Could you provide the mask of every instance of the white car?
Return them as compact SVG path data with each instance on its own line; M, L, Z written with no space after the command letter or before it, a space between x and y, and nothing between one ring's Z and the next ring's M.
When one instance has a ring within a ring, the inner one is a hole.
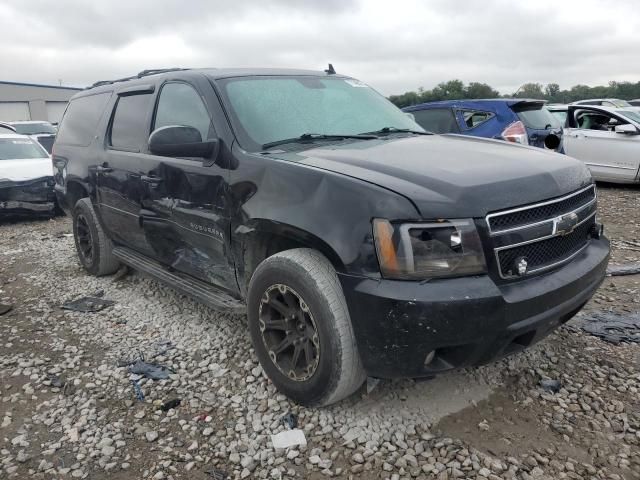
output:
M50 156L47 152L38 142L27 136L14 133L0 133L0 218L8 216L30 214L51 215L55 214L55 197L53 187L53 169Z
M49 122L45 121L32 121L16 121L8 122L8 124L14 127L16 132L23 135L27 135L37 141L50 153L57 133L57 128Z
M588 99L577 101L572 103L572 105L588 105L605 106L621 108L631 107L631 104L625 100L618 99L612 98L601 98L599 99Z
M580 105L573 104L568 106L567 121L563 136L564 153L586 163L595 179L619 183L640 183L640 109L636 107L619 108L604 106Z

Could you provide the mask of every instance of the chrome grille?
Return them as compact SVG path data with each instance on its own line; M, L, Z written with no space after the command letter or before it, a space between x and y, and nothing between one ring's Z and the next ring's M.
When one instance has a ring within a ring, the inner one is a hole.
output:
M499 277L507 279L519 276L516 265L522 259L526 260L527 268L525 275L537 273L561 265L576 256L588 243L595 220L597 202L595 186L591 185L570 194L556 199L514 209L489 214L486 219L491 235ZM568 229L565 220L572 218Z
M596 200L596 193L594 184L590 186L566 196L553 200L502 212L494 213L487 216L487 222L492 233L501 232L540 222L548 221L560 215L582 207Z

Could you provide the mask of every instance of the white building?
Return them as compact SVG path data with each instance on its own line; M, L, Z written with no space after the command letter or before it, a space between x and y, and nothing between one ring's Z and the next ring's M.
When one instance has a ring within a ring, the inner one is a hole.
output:
M54 123L59 122L70 98L81 89L69 87L0 81L0 121L37 120L44 120Z

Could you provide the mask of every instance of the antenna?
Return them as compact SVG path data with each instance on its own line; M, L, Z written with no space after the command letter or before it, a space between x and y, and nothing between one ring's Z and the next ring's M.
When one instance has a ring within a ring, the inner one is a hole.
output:
M328 69L324 70L324 72L330 75L335 74L336 74L336 72L332 64L330 62L328 65Z

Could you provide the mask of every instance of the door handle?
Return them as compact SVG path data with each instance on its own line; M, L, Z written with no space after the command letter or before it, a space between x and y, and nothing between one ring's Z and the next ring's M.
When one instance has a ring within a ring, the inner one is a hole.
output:
M100 165L96 167L96 171L99 173L107 173L112 171L113 169L110 167L104 165L100 166Z
M141 175L140 178L143 182L148 183L154 185L159 183L162 182L162 178L160 177L153 176Z

